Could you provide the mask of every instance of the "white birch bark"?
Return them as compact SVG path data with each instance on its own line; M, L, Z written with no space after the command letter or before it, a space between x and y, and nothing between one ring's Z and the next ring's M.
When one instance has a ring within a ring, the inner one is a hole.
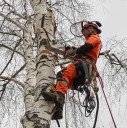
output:
M32 27L31 23L27 23L27 27L26 25L27 30L24 30L24 41L25 57L26 68L27 74L26 83L24 87L24 93L25 97L24 95L25 111L25 115L21 118L21 122L23 126L24 127L29 128L33 128L33 124L34 124L29 118L29 113L30 115L33 106L34 100L34 88L36 84L36 74L35 63L35 59L33 53L33 43L31 34L32 28Z
M42 97L41 93L44 88L51 84L54 84L54 79L51 78L54 77L55 73L54 71L55 69L55 62L54 57L51 52L45 50L45 45L47 45L51 44L52 40L54 40L54 20L53 15L51 10L48 10L47 12L46 5L46 1L42 0L30 0L30 2L33 8L35 14L36 28L35 26L37 39L38 50L36 67L37 71L36 79L37 81L34 94L34 102L32 108L29 113L27 113L25 118L24 119L24 120L29 123L26 123L25 128L48 128L50 127L51 117L54 111L54 103L45 101L46 100ZM28 105L30 105L29 102Z

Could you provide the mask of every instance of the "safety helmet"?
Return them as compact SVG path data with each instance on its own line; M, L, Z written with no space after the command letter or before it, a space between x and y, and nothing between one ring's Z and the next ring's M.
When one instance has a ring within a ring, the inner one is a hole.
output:
M97 34L100 34L101 32L101 31L98 27L98 26L101 27L101 24L97 21L93 21L91 22L87 22L82 28L82 32L83 34L83 30L91 26L95 28L97 30ZM93 23L94 22L96 23Z

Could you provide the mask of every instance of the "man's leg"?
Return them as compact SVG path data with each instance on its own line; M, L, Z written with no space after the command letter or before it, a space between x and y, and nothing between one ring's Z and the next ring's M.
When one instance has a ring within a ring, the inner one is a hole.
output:
M67 66L65 70L61 72L60 71L60 76L58 76L58 80L56 84L56 88L54 92L52 91L43 91L42 94L45 99L51 101L55 102L56 107L56 111L53 116L52 119L62 119L63 117L63 107L65 99L65 94L67 93L68 89L68 88L72 88L73 84L73 78L77 77L76 76L76 66L73 64L69 64L71 65Z

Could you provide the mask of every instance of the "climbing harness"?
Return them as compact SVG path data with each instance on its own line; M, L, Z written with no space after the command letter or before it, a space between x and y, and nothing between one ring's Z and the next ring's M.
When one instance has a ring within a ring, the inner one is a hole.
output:
M88 82L89 76L88 69L85 59L87 58L81 57L79 58L75 58L76 60L77 61L81 63L82 68L84 71L85 76L84 76L85 78L83 79L86 79L83 85L76 86L75 90L77 90L77 91L82 93L82 95L85 91L86 96L83 102L83 105L80 104L81 106L85 108L85 116L88 117L89 117L95 108L96 106L97 108L96 107L96 112L93 128L97 127L96 126L97 120L99 108L99 100L97 92L95 95L96 97L96 103L95 101L92 97L91 99L90 93L92 92L90 92L92 87L89 85L88 86Z

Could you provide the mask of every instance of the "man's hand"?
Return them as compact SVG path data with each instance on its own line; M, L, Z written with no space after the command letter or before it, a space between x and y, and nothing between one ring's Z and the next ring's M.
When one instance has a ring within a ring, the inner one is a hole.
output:
M75 50L76 48L69 46L68 46L65 48L64 57L67 58L75 55Z
M74 56L75 52L76 51L72 48L68 50L67 49L65 56L66 58L72 56Z

